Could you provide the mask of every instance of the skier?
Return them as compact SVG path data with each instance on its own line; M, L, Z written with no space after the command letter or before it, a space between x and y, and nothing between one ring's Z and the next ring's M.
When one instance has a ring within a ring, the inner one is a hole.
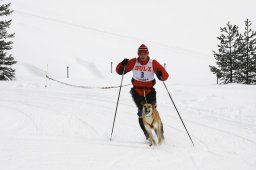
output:
M152 87L155 85L156 81L154 78L154 74L156 74L157 78L162 81L163 81L167 80L169 76L164 67L155 60L150 59L148 49L146 45L142 44L138 49L138 58L134 58L130 59L130 60L126 58L116 66L116 72L120 75L125 74L128 72L133 71L133 77L131 81L132 81L133 86L130 91L132 97L138 109L138 114L137 112L139 123L139 124L147 140L149 136L147 132L143 123L142 116L142 110L143 104L148 103L153 104L156 108L156 92L154 88ZM164 131L162 126L161 130L163 135Z

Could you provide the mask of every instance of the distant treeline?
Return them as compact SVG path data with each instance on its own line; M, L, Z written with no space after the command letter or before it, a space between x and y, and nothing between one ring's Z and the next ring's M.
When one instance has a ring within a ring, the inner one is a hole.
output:
M256 32L251 29L252 22L247 19L245 22L245 28L243 33L239 33L238 26L232 25L229 21L226 26L227 27L220 28L221 34L217 39L219 40L218 51L213 51L214 58L216 59L216 66L209 66L211 71L215 74L222 84L233 83L256 84Z

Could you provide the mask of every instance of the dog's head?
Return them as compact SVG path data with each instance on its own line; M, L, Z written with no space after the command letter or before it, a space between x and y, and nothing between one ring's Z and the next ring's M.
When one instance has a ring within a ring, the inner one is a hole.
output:
M150 104L144 104L143 107L143 112L145 115L145 116L149 115L148 116L152 114L153 110L153 106Z

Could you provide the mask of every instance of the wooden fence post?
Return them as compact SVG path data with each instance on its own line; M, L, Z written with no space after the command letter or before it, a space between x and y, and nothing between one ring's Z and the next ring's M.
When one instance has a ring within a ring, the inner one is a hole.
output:
M69 66L67 66L67 78L69 78Z

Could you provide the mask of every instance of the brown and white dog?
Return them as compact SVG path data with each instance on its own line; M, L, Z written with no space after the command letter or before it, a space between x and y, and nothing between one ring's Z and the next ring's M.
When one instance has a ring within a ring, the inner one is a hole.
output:
M158 112L154 106L150 104L144 104L143 107L142 115L143 121L145 128L149 135L150 147L153 143L155 145L156 143L153 137L152 130L154 130L155 131L158 138L158 144L161 144L163 139L162 131L161 130L162 126L162 122L161 120Z

